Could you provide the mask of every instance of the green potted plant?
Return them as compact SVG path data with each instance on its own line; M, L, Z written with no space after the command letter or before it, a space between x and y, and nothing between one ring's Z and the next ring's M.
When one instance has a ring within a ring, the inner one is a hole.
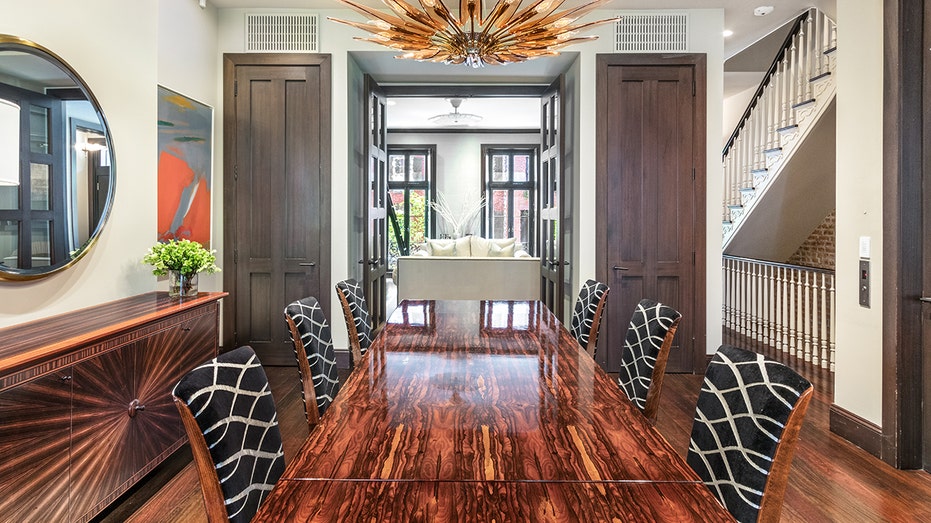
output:
M157 276L168 275L169 279L169 296L175 298L196 296L198 291L198 276L200 272L214 273L221 270L216 264L215 250L207 250L198 242L185 239L157 243L151 247L141 261L153 267L152 273Z

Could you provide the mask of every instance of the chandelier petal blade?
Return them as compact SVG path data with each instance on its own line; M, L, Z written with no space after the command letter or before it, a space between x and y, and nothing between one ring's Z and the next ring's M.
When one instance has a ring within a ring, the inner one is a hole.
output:
M559 50L569 45L597 39L597 35L577 36L579 32L604 24L618 22L618 17L577 24L579 18L612 0L595 0L578 7L557 11L567 0L533 0L526 7L521 8L522 0L498 0L485 17L483 0L459 0L459 15L452 14L442 0L418 0L422 11L406 0L382 0L392 14L362 5L354 0L338 0L344 4L371 19L367 22L355 22L329 17L333 21L371 33L370 37L357 39L403 51L397 58L467 65L476 68L486 65L500 65L560 54Z

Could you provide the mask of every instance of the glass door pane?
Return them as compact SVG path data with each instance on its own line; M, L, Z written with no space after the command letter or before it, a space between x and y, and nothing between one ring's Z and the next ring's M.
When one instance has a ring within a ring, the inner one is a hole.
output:
M501 239L509 237L508 224L508 206L509 208L508 196L509 190L492 190L492 233L491 237L497 239Z
M408 205L409 211L408 230L409 243L412 251L414 246L425 242L427 226L427 215L426 211L427 205L426 190L422 189L417 189L409 191L409 198Z

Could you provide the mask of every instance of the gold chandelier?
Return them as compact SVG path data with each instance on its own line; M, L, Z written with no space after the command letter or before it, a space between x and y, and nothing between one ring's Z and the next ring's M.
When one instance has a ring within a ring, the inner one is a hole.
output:
M596 0L578 7L555 12L566 0L536 0L520 11L521 0L498 0L486 17L483 12L482 0L460 0L459 15L455 17L441 0L419 0L422 10L402 0L382 0L396 16L359 4L352 0L338 0L353 9L371 18L366 24L329 17L330 20L371 32L371 37L357 39L404 51L398 58L458 64L480 67L486 64L501 64L524 61L546 55L557 55L563 47L584 41L597 39L597 36L576 36L578 32L599 25L616 22L620 17L572 25L582 16L612 0Z

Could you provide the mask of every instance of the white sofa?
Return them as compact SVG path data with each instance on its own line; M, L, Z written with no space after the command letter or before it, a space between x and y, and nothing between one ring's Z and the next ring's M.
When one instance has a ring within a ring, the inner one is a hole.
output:
M531 256L518 248L513 238L505 240L490 240L475 236L469 236L455 240L428 240L424 248L412 255L398 258L396 281L398 288L398 299L521 300L539 299L540 293L540 258Z

